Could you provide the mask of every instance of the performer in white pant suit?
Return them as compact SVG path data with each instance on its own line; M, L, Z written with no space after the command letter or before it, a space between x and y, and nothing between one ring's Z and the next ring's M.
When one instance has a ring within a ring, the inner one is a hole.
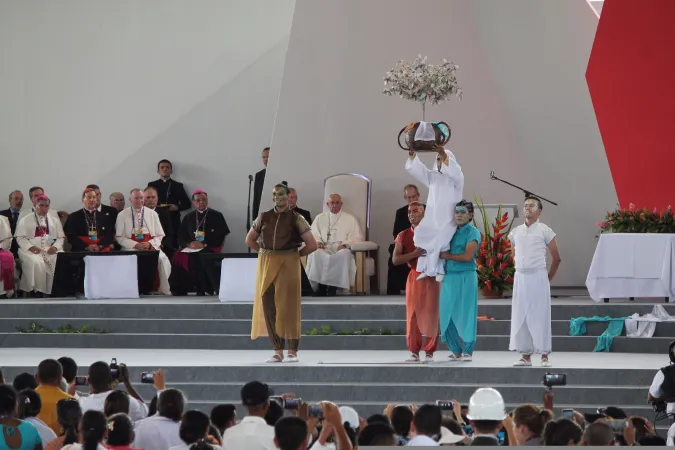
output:
M47 295L51 294L53 280L57 257L57 253L63 251L65 236L60 220L56 219L49 213L50 199L43 194L36 197L35 211L19 220L15 232L15 237L19 248L18 252L22 267L22 276L19 288L25 292L35 292Z
M511 328L509 350L521 352L521 358L513 366L532 366L531 354L541 354L541 366L550 367L549 355L552 349L550 281L553 279L561 261L554 233L549 227L538 220L543 208L541 201L535 197L527 197L524 204L525 223L513 229L508 237L512 244L515 254L515 274L512 305ZM547 272L546 255L547 248L551 252L552 264Z
M162 240L165 235L158 214L153 210L144 206L144 192L139 189L133 189L130 193L130 202L132 206L123 210L118 214L116 222L116 239L123 251L159 251L158 265L159 285L158 292L164 295L171 295L169 283L169 278L171 271L171 263L165 253L161 250Z
M436 166L434 170L428 169L420 160L413 151L409 151L409 157L405 167L406 171L421 183L429 188L429 192L424 217L420 223L415 229L414 242L415 246L426 251L426 256L418 258L416 270L422 273L417 280L429 276L436 277L437 281L442 281L445 272L444 267L445 261L439 258L440 251L449 250L449 244L457 228L455 220L455 205L462 200L463 193L464 177L461 167L452 152L438 146L436 160ZM425 130L429 129L433 132L431 124L423 122L418 129L419 139L431 140L424 137Z

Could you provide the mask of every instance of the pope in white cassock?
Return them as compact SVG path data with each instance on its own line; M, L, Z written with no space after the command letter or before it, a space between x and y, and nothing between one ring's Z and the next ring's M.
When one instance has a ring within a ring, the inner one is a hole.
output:
M312 223L311 231L317 242L318 249L308 256L306 271L312 287L316 291L319 284L349 290L354 283L356 272L356 265L354 257L350 249L351 244L363 241L363 234L355 217L342 210L342 201L339 194L331 194L328 198L327 205L329 210L318 215Z
M415 246L426 250L426 256L418 258L417 271L422 273L418 279L428 276L435 277L441 281L445 272L444 267L444 260L439 259L439 253L449 249L450 242L457 228L454 216L455 205L462 200L464 177L461 167L452 153L439 146L436 158L436 166L434 170L429 169L420 161L415 152L411 151L405 166L406 171L421 183L430 188L426 204L425 215L419 225L415 228L414 241Z
M155 250L159 251L158 265L159 279L159 292L164 295L171 295L169 283L169 278L171 271L171 264L168 258L161 249L162 240L165 234L160 222L158 214L153 210L144 206L144 192L139 189L133 189L130 194L130 202L132 206L123 210L118 214L116 224L116 240L124 251L142 251Z
M60 220L56 219L49 213L50 199L44 195L37 196L33 214L27 215L18 222L15 232L15 236L19 249L18 254L21 262L22 272L20 287L24 292L36 292L49 295L51 293L57 257L57 253L63 251L65 236Z

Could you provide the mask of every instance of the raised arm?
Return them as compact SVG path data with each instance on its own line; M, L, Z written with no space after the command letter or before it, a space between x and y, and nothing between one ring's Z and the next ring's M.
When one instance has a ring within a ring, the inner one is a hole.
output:
M429 170L420 160L417 156L416 153L411 151L405 165L405 170L421 183L428 187L430 183L429 174Z
M444 156L441 167L441 174L452 180L455 184L463 187L464 183L464 176L461 167L452 153L448 150L442 149L442 153L440 150L438 155Z

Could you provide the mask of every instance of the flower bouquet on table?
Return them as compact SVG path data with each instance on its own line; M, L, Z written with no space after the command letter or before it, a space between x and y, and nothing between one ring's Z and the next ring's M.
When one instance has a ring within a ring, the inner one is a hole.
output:
M482 228L477 225L474 216L474 224L481 232L481 242L476 259L477 264L478 286L484 298L501 298L505 290L511 290L513 285L515 269L512 244L507 237L513 225L513 218L509 219L509 214L506 212L502 213L500 204L494 223L490 224L484 203L474 196L474 200L482 215Z
M398 141L400 147L408 151L436 151L437 146L443 146L449 141L451 133L449 125L444 122L424 122L427 102L437 104L447 100L453 96L457 96L461 100L462 92L458 85L456 73L459 66L445 59L438 65L431 65L426 62L427 58L420 55L412 62L399 61L396 66L385 74L383 94L390 96L397 95L401 98L422 103L422 122L412 122L399 132ZM400 138L404 138L403 143Z
M655 207L650 212L647 208L637 209L635 205L630 203L628 209L617 208L616 210L607 212L604 221L595 224L600 228L601 233L675 233L675 217L672 209L670 205L659 212Z

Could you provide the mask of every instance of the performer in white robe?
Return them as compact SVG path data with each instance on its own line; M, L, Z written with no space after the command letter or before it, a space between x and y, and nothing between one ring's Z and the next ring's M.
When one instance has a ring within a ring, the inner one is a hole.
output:
M11 296L14 291L14 257L11 252L11 248L13 237L9 220L6 216L0 215L0 296Z
M527 197L524 206L525 223L511 230L508 237L512 244L515 255L515 276L513 290L510 339L509 350L521 352L522 357L513 366L532 366L531 354L541 354L541 366L550 367L549 355L552 349L550 282L553 278L561 261L554 233L549 227L538 220L542 210L541 200L533 197ZM547 249L551 252L552 260L551 266L547 273L546 253Z
M349 290L355 281L356 267L355 259L350 249L350 244L363 241L363 234L355 217L342 210L342 201L339 194L331 194L328 199L327 204L329 211L318 214L312 224L311 230L317 242L318 250L308 255L306 270L308 278L315 292L320 285Z
M50 201L46 195L38 195L36 201L34 213L26 216L18 222L15 232L15 236L19 249L18 254L21 262L22 272L20 287L24 292L35 292L48 295L51 293L57 257L57 253L63 251L65 236L60 219L56 219L49 213Z
M144 200L144 192L139 189L133 189L130 194L130 202L132 206L123 210L118 214L116 222L116 239L123 251L142 251L155 250L159 251L158 265L159 279L159 293L166 295L171 295L169 283L169 277L171 273L171 262L161 248L162 240L165 234L161 225L158 214L151 209L143 206Z
M436 159L436 170L430 170L420 161L415 152L410 152L405 168L415 179L429 188L429 192L426 206L425 215L421 222L415 229L414 242L415 246L426 250L426 256L418 258L416 270L422 273L418 280L428 276L435 276L438 281L442 281L444 273L444 261L439 258L440 252L448 250L450 242L457 228L454 216L455 206L463 197L464 176L461 168L452 152L439 147Z

